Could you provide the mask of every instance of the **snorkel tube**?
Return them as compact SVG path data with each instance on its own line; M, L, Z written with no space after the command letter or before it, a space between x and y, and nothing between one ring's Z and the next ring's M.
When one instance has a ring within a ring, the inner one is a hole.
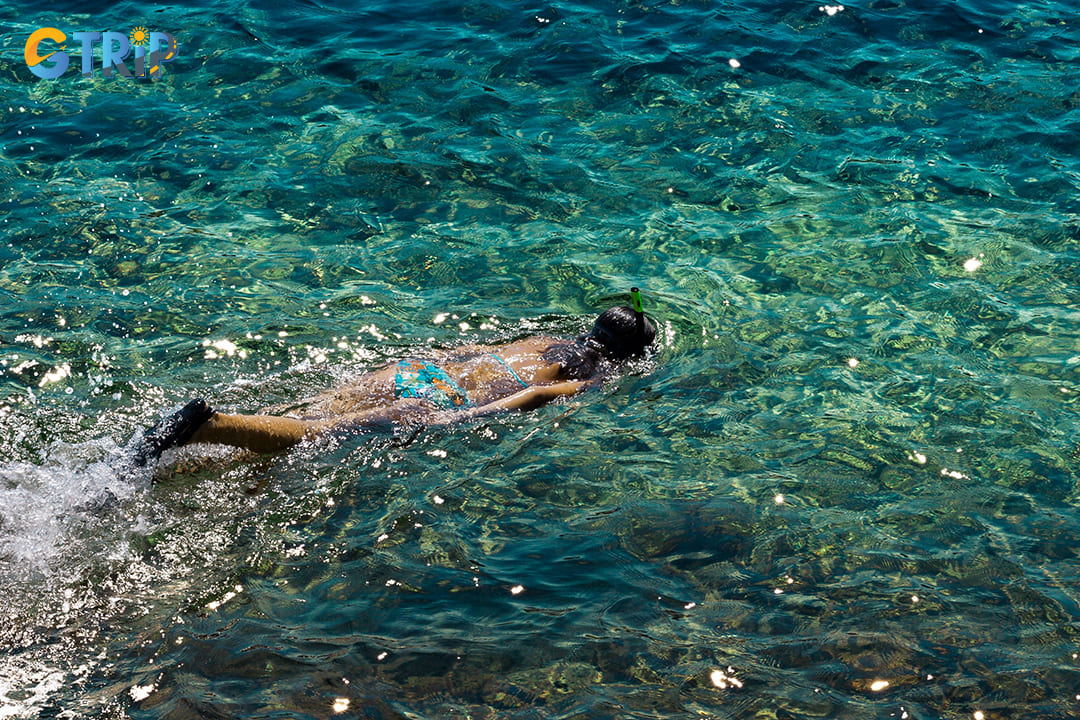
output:
M635 285L630 291L632 306L636 316L636 332L640 335L644 335L645 331L645 324L646 320L643 311L640 290Z
M633 309L640 317L643 313L643 310L639 288L633 286L630 291Z

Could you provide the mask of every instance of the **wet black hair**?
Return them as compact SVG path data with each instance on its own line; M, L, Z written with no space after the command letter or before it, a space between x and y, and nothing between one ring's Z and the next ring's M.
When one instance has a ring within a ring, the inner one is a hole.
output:
M654 342L656 331L655 326L647 317L626 306L617 306L608 309L597 318L590 332L574 341L567 341L550 346L542 355L543 360L560 364L563 376L569 379L588 379L596 375L606 362L619 361L640 354Z
M647 317L627 306L615 306L605 311L597 318L592 329L586 338L586 342L598 345L600 353L611 359L620 360L640 354L653 343L656 333L655 327Z
M571 380L586 380L594 377L603 361L599 352L581 341L565 340L549 346L541 355L542 359L551 363L557 363L560 367L562 376Z

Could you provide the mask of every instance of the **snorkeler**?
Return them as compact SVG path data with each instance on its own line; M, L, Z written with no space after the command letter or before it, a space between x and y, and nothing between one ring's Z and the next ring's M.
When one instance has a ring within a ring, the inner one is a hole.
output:
M328 432L392 424L423 425L446 424L501 411L528 410L599 384L617 368L619 362L642 353L653 343L657 330L641 310L640 295L635 287L631 290L634 307L614 306L600 315L587 335L571 340L538 335L498 346L470 345L442 352L430 358L407 358L366 374L350 385L330 390L300 403L304 413L299 416L270 414L232 415L214 411L204 399L195 399L142 434L133 447L132 460L141 467L156 459L168 448L197 443L225 444L260 453L277 451Z

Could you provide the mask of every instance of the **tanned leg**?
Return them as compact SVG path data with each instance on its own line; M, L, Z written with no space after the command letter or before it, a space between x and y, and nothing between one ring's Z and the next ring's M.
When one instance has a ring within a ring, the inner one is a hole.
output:
M424 401L409 398L398 401L384 408L323 419L303 419L271 415L233 415L216 412L183 444L209 443L229 445L260 453L276 452L326 432L354 430L361 427L386 428L399 423L420 425L430 423L439 424L451 422L455 414L444 411L435 411Z
M271 415L232 415L216 412L192 436L187 444L206 443L231 445L260 453L274 452L292 446L305 439L314 437L326 427L324 423Z

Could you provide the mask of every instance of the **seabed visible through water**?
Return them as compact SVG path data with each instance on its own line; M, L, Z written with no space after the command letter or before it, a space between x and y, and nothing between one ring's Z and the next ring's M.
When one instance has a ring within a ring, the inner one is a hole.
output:
M1078 559L1080 342L1077 145L1080 14L1064 2L874 0L852 3L589 2L529 6L494 0L461 4L320 2L136 4L7 3L0 14L0 265L0 718L788 718L1061 719L1080 711ZM414 433L341 438L255 459L222 452L170 454L153 477L118 477L108 459L166 409L197 395L228 411L288 404L423 348L577 333L636 284L662 330L657 355L598 391L538 410ZM156 80L79 76L78 31L131 33L136 27L176 37L176 54ZM46 26L66 33L73 66L57 79L37 79L24 61L27 37Z

